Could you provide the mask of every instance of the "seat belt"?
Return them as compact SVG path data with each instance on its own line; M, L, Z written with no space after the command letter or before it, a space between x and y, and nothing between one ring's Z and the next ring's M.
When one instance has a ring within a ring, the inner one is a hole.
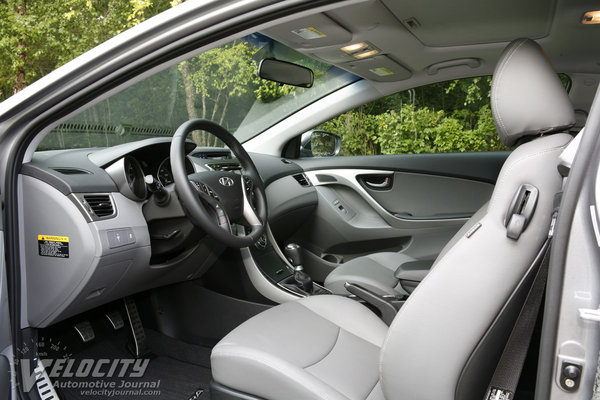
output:
M532 266L539 265L535 278L524 303L495 370L483 400L512 400L516 390L531 340L532 335L544 294L547 280L550 254L550 249L562 191L556 195L554 201L554 207L548 236L543 244L534 261Z

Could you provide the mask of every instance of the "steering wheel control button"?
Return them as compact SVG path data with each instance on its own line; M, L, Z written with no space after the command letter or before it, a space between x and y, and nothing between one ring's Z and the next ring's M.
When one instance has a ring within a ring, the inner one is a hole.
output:
M136 239L132 228L122 228L124 229L108 230L107 233L108 243L110 249L121 247L127 245L136 243Z

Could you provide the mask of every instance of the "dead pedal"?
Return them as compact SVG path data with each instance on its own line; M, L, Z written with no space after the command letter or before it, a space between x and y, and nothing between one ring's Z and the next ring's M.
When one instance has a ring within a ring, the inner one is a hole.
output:
M130 296L124 299L126 311L133 338L133 343L128 346L133 355L137 358L141 358L147 356L151 353L149 346L147 345L145 332L143 326L135 301Z

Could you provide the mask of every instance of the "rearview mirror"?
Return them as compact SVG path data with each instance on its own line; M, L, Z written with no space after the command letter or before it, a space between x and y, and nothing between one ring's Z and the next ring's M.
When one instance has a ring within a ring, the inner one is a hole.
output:
M278 60L272 58L262 59L258 68L258 74L261 78L282 84L286 84L300 87L311 88L314 80L314 75L312 70L306 67L284 61Z
M337 135L326 131L318 130L312 130L302 134L300 144L300 157L325 157L334 156L339 153L341 146L341 138Z

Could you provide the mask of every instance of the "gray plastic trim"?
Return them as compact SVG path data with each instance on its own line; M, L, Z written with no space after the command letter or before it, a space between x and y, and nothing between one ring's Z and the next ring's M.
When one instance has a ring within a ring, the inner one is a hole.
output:
M246 247L240 249L241 254L244 266L252 283L259 293L271 300L277 303L282 303L295 300L303 296L301 296L280 285L273 284L262 272L260 268L256 263L252 256L250 249ZM270 243L274 244L273 247L278 255L285 263L289 268L293 268L283 255L278 247L268 224L265 224L265 233Z
M125 156L107 167L106 170L117 186L120 192L128 198L135 201L141 201L145 199L137 195L131 187L133 183L129 181L128 171L126 171L126 160L131 163L130 167L134 168L139 176L136 178L143 182L144 175L141 167L138 161L134 158L130 156ZM144 182L144 198L146 194L146 185Z
M117 216L118 211L115 203L112 197L109 193L73 193L68 196L70 200L74 203L81 212L88 222L103 220L113 218ZM113 213L110 215L100 217L96 215L85 199L87 195L104 195L108 196L113 208Z
M394 174L394 171L371 170L351 169L328 169L330 170L308 171L306 174L312 182L314 186L321 186L335 184L349 187L359 194L377 213L383 220L391 226L397 228L423 228L434 227L438 228L442 226L464 224L469 218L423 219L405 219L392 214L380 205L365 189L359 182L357 178L360 175L371 175ZM317 175L326 175L335 178L335 182L328 180L325 182L320 181Z

